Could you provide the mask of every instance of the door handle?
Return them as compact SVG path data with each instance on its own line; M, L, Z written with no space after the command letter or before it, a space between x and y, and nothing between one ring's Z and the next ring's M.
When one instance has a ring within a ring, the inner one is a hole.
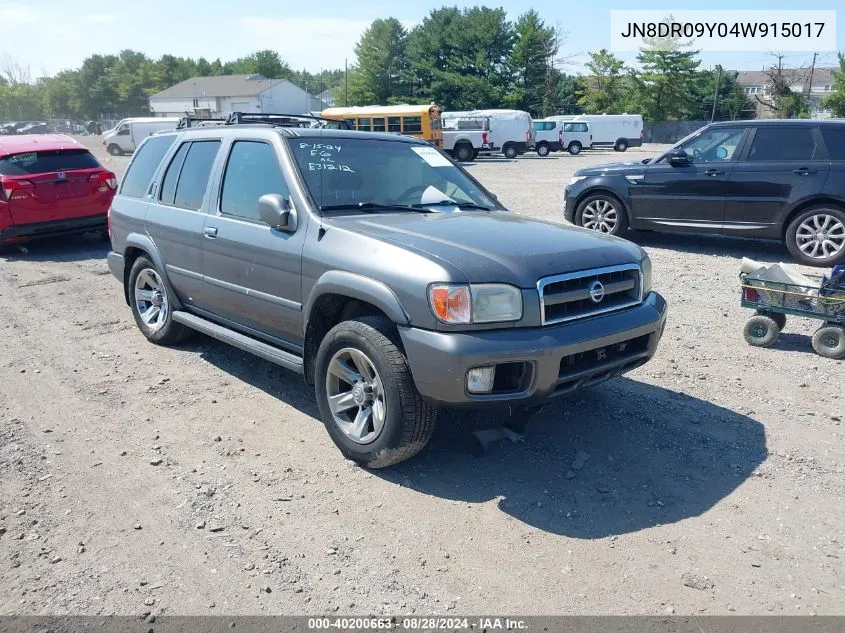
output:
M816 170L811 170L805 167L804 167L793 170L793 173L803 176L809 175L816 172L814 171Z
M714 176L723 175L724 171L711 168L706 171L705 174L709 176Z
M215 227L204 227L203 231L204 235L208 238L213 239L217 237L218 229Z

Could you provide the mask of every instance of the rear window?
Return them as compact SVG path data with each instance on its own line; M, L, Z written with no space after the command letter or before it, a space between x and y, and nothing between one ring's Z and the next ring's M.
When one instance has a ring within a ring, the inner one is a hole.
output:
M835 161L845 161L845 125L822 125L820 129L830 160Z
M101 165L90 152L84 149L74 149L70 150L61 150L19 153L0 158L0 175L13 176L31 175L43 173L97 168Z
M168 152L175 140L175 136L171 135L149 137L135 153L122 182L120 194L126 196L140 198L144 196L154 173L164 155Z

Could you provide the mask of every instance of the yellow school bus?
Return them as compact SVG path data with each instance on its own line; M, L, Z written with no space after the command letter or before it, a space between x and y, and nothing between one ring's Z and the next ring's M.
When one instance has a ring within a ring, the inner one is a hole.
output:
M433 143L438 147L442 147L441 109L434 103L427 105L366 106L354 107L335 107L324 110L320 115L324 118L349 121L357 130L364 131L399 133L424 139Z

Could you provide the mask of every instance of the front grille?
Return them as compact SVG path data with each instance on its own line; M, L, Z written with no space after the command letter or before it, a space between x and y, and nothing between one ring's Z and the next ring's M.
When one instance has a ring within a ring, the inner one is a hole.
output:
M589 317L598 314L620 310L637 305L642 301L641 272L639 265L631 264L582 271L544 278L538 282L542 324L547 325Z
M554 394L558 395L620 375L641 365L648 360L650 333L629 340L596 348L565 356L561 359L558 377Z

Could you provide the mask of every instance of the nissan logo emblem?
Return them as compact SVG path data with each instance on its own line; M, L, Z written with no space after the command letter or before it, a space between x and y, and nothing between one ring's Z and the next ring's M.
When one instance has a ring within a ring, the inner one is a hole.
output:
M599 303L603 300L605 293L604 287L600 281L596 280L590 284L588 291L591 299L594 303Z

